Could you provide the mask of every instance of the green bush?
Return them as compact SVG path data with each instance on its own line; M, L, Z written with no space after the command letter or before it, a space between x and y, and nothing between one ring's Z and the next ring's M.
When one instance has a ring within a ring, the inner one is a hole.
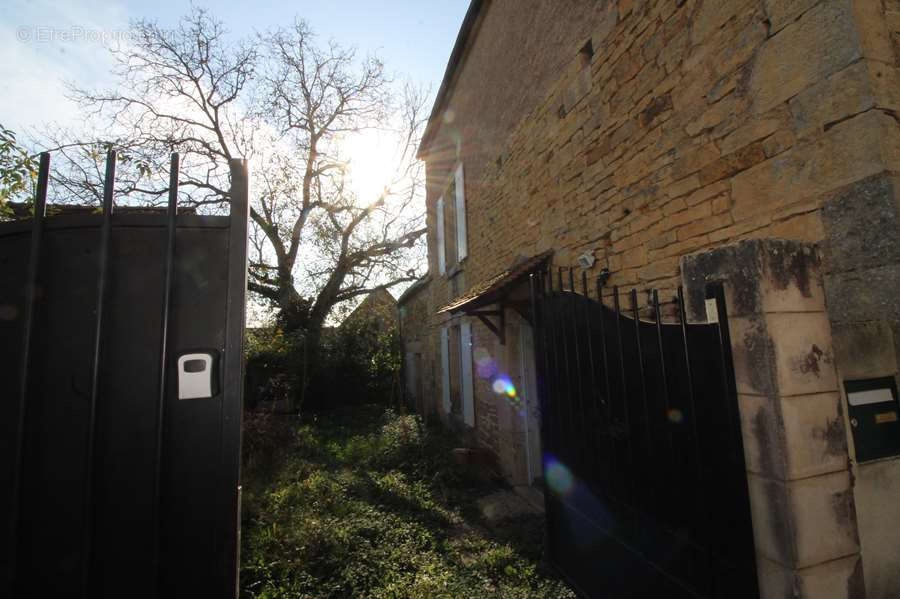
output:
M323 330L316 348L308 347L312 342L302 331L288 335L276 326L248 331L246 346L245 404L252 409L261 401L286 402L291 399L295 409L316 411L351 405L381 404L386 406L399 401L399 379L402 363L399 337L394 329L383 329L376 320L355 319L338 328Z

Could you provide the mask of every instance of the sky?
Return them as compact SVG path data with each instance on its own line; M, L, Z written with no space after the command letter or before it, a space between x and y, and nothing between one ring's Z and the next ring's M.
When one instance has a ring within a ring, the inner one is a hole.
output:
M112 40L126 30L130 19L145 18L156 21L163 27L173 26L192 4L187 0L71 0L54 2L47 0L4 0L0 15L0 81L5 82L0 98L0 124L21 134L47 123L71 124L78 121L77 110L65 98L64 81L72 81L81 87L108 87L112 82L109 73L111 63L102 40ZM430 85L433 98L438 88L469 0L297 0L291 1L252 0L239 2L194 3L207 8L224 22L237 38L289 23L298 16L306 20L322 40L333 39L343 45L356 47L361 54L376 53L385 63L387 71L418 84Z

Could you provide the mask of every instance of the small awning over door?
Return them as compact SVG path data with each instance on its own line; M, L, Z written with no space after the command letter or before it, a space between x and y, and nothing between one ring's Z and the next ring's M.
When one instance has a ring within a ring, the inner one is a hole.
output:
M544 269L553 254L552 249L531 257L517 260L511 267L475 285L465 293L440 309L437 313L462 314L476 316L493 332L500 338L501 343L505 343L505 307L514 307L525 319L530 319L530 312L527 308L527 288L520 285L528 280L529 275ZM495 324L488 319L489 315L500 319L499 324ZM496 308L491 310L485 308L496 304Z

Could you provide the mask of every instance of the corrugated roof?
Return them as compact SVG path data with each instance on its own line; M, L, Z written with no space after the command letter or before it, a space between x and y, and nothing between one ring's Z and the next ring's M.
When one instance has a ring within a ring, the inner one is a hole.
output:
M505 297L511 288L529 275L542 269L553 253L551 249L542 253L524 260L474 286L464 294L440 309L438 313L448 312L452 314L476 309L499 301Z

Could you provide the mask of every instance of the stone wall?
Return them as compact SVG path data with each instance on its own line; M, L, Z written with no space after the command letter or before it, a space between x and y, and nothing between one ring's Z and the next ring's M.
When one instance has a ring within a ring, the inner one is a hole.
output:
M461 159L465 168L466 194L475 194L466 204L475 207L482 202L480 181L492 171L495 157L504 148L510 131L539 104L577 52L579 42L583 44L591 35L594 24L606 14L603 3L580 0L503 0L486 2L470 36L470 42L455 73L450 78L451 88L447 101L433 120L434 139L425 150L427 189L426 216L428 231L429 271L436 276L432 282L433 312L485 276L501 271L510 264L483 260L470 246L475 238L471 228L469 232L470 255L462 265L455 264L455 216L451 208L454 199L448 194L453 184L452 170ZM499 455L501 424L510 420L505 407L494 402L490 381L475 378L475 441ZM438 261L436 249L436 201L445 194L445 222L449 277L438 277ZM473 326L473 346L495 349L496 340L488 329L476 322ZM448 320L446 316L435 316L429 326L438 370L440 366L439 327ZM469 212L467 221L471 227L481 218L480 214ZM481 265L474 273L468 266L476 261ZM441 401L440 379L437 380L438 405Z
M867 178L837 191L824 201L822 213L824 225L825 290L833 332L836 364L841 381L897 376L900 329L900 204L897 178L883 174ZM888 458L862 463L857 460L852 435L849 439L854 460L855 492L868 599L886 599L900 595L900 458Z
M875 29L885 24L866 12L880 10L875 1L790 2L734 0L696 2L612 2L591 36L593 56L587 65L577 50L586 40L572 40L570 65L542 103L521 121L491 160L478 162L485 172L480 179L469 178L467 185L470 257L465 268L466 282L475 282L505 266L517 256L556 248L558 264L569 265L583 251L592 251L613 273L610 284L675 287L680 255L749 237L771 237L817 241L824 237L820 208L829 191L897 166L898 127L892 111L900 105L898 76ZM469 173L475 170L462 154Z
M400 334L402 342L405 369L411 368L407 362L408 356L417 354L421 356L419 364L422 389L421 397L414 397L416 411L426 420L440 417L440 393L438 371L441 363L435 361L435 356L439 358L440 354L435 354L433 336L430 325L432 307L431 296L431 282L427 281L412 295L400 302L399 311Z
M749 239L779 238L821 244L828 326L834 329L835 395L843 382L868 368L895 375L898 335L895 174L900 168L900 131L895 114L900 107L900 2L893 0L635 0L559 3L494 0L481 20L449 94L436 135L426 152L430 272L437 273L434 206L438 197L448 188L451 169L458 160L465 164L469 257L433 282L434 311L471 286L508 267L518 257L555 249L554 264L569 267L580 253L592 252L598 260L590 275L605 267L613 273L609 282L627 289L657 287L668 300L681 280L680 259L685 255ZM860 510L859 535L869 596L880 599L899 587L897 538L884 530L900 530L900 502L886 502L881 494L900 488L900 467L893 461L853 468ZM488 380L476 382L476 426L480 443L499 452L506 407L492 394ZM477 322L473 326L474 342L512 371L512 349L500 346L493 334ZM549 7L564 25L545 33L528 16ZM854 354L861 341L869 350L866 359ZM871 284L883 290L880 295L865 292ZM430 326L438 327L446 317L434 317Z

